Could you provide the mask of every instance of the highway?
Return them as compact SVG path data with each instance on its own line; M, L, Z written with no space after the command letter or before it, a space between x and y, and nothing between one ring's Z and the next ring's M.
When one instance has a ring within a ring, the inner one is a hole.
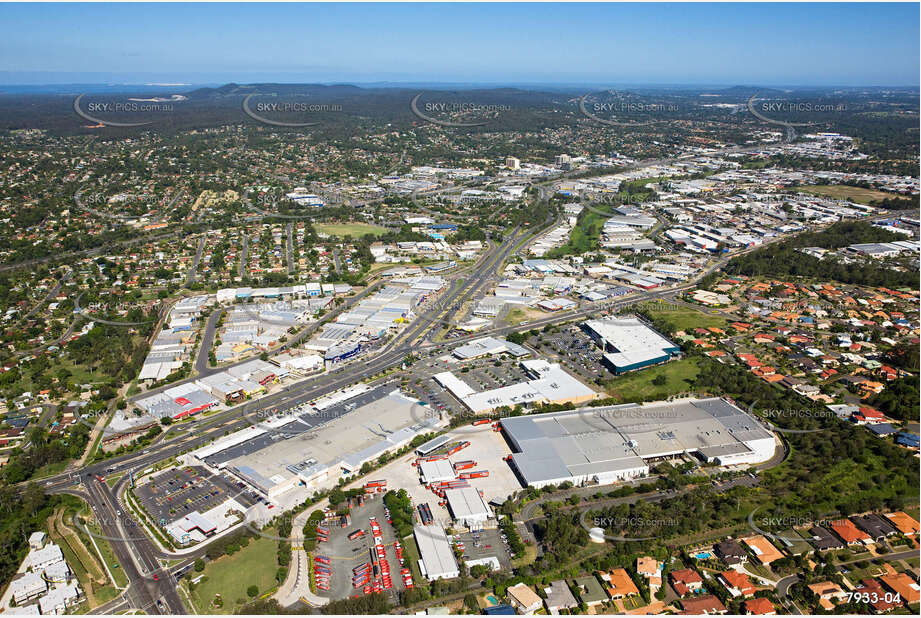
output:
M382 372L401 363L411 352L434 352L447 345L452 347L466 341L466 337L452 340L448 345L423 341L439 329L442 318L479 291L500 272L505 260L528 238L528 234L512 233L499 245L491 248L474 267L470 276L458 275L432 312L422 316L371 356L323 375L313 377L252 402L215 414L192 425L174 426L168 429L160 441L142 451L127 454L85 467L79 473L67 472L46 479L46 492L78 494L91 505L101 520L106 518L105 535L124 540L112 543L121 564L133 566L125 571L131 584L125 598L132 608L142 608L151 613L185 613L185 608L174 587L167 586L171 575L159 569L158 559L169 556L142 535L125 535L124 528L133 520L116 496L128 477L121 479L112 492L106 485L95 480L94 476L119 474L130 471L137 473L154 464L206 444L227 434L258 422L258 417L251 420L246 416L265 409L287 409L348 386L366 376ZM501 333L528 329L542 324L566 321L622 305L663 296L678 289L644 292L608 305L591 307L575 312L550 316L537 322L494 329ZM216 313L209 317L208 326L216 325ZM154 572L161 573L160 582L151 579ZM78 473L80 485L74 485ZM362 291L367 294L374 285ZM355 302L360 295L348 300ZM217 369L205 368L206 373Z
M514 326L502 326L444 342L433 342L445 320L456 321L458 310L484 292L489 283L496 281L510 257L553 220L525 230L512 229L499 244L492 243L473 266L450 275L448 288L432 307L423 307L419 317L380 348L318 376L310 377L257 400L220 412L192 423L169 427L157 442L141 451L129 453L44 479L46 492L76 495L87 501L100 521L105 535L121 540L112 541L113 548L131 583L121 602L111 602L110 611L124 610L125 606L156 614L189 612L178 595L172 574L162 569L158 560L170 555L157 547L145 534L137 534L139 528L118 497L127 485L127 474L112 489L93 477L129 472L138 473L158 462L197 448L233 432L259 422L260 418L247 418L260 410L290 408L351 385L368 376L382 373L400 365L409 354L432 354L488 334L501 335L579 319L630 304L672 296L695 285L695 281L653 291L637 291L625 298L568 311ZM296 345L327 321L377 289L383 282L377 281L341 304L321 321L312 324L273 353ZM221 311L215 311L208 319L195 366L198 375L207 375L221 369L207 367L208 353ZM723 255L701 272L698 279L721 268L730 258ZM240 266L243 275L246 261L247 240L244 235ZM193 552L170 571L183 567L198 552ZM669 158L650 162L638 162L635 167L668 162ZM146 392L133 398L148 396L174 384ZM542 198L546 195L544 188L539 186ZM289 227L288 251L291 246ZM200 243L198 257L203 247Z

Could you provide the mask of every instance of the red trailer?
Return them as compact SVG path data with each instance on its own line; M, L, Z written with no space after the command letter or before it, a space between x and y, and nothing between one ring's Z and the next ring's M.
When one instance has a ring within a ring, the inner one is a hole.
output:
M479 419L473 422L472 423L473 426L477 426L489 423L491 422L491 419L487 418L482 418L484 419Z
M475 467L477 464L477 462L473 460L465 460L454 463L454 467L455 471L466 470Z
M452 447L447 451L446 455L452 455L469 446L471 442L465 441L457 444Z

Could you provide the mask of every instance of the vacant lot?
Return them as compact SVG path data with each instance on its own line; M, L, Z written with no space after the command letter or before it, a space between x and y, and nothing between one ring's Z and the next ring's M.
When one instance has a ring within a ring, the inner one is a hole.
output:
M816 186L799 187L800 191L816 195L825 196L837 199L846 199L857 203L868 204L872 201L881 200L894 197L894 194L876 190L842 185L814 185Z
M625 402L655 401L664 399L670 396L688 391L699 372L697 359L687 358L627 374L605 382L604 386L607 393ZM659 376L665 376L665 384L657 385L652 382Z
M345 223L341 224L316 224L315 227L318 233L323 233L335 236L350 236L354 238L358 238L367 234L371 234L379 236L386 232L386 228L374 225L362 223Z
M260 596L277 585L275 579L277 565L277 543L273 540L262 537L257 537L249 542L247 546L229 556L223 556L213 562L209 562L202 574L204 578L195 586L191 594L197 613L224 614L231 614L244 603L251 600L247 595L247 588L252 585L258 586ZM220 607L215 604L215 598L220 598L224 604ZM267 529L266 533L270 535L275 534L274 529Z
M674 327L674 330L686 330L695 328L722 327L728 322L725 318L707 313L705 309L698 310L694 308L668 303L657 303L650 302L639 304L642 308L648 311L651 317L664 320Z

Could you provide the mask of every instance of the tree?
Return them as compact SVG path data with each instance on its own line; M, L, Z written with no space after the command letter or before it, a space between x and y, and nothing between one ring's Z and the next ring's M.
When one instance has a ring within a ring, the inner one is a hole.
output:
M346 496L342 489L336 486L330 493L328 499L330 505L335 507L342 503L346 500Z
M203 571L205 567L205 563L203 559L199 558L195 560L194 565L193 567L196 572L201 572Z
M663 374L659 374L653 379L652 384L658 386L664 386L667 382L667 377Z
M254 585L250 585L247 589L247 595L252 598L256 597L257 596L259 591L258 586Z

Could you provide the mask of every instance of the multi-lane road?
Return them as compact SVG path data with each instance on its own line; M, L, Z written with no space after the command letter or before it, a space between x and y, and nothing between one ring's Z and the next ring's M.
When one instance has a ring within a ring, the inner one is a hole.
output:
M188 613L178 593L173 573L187 565L194 552L167 570L162 568L159 559L167 557L140 529L119 498L127 482L127 472L137 473L160 461L204 445L227 434L258 422L252 415L264 409L288 409L348 386L370 375L381 374L401 364L408 354L433 354L486 334L501 335L570 321L638 302L672 296L693 286L694 282L652 291L640 291L609 303L597 304L512 326L504 326L442 342L432 341L445 321L455 321L460 308L483 292L488 284L498 278L509 258L540 231L535 225L528 231L512 230L500 244L493 243L473 267L448 275L449 286L434 306L425 308L419 317L394 338L357 362L347 363L325 374L309 378L252 402L216 414L192 424L170 427L157 443L139 452L131 453L44 479L46 492L78 495L92 507L105 536L110 537L113 548L131 583L121 599L105 605L104 611L120 611L131 608L154 614ZM204 375L217 370L207 367L207 350L203 344L195 365L197 373ZM344 310L378 287L380 281L351 298L336 310ZM204 339L211 342L220 311L209 317ZM111 489L96 476L126 474ZM729 260L728 256L716 260L698 276L704 276L722 267ZM283 348L292 346L319 327L319 322L306 329ZM638 162L634 167L665 163L673 159L662 159L649 162ZM244 238L242 267L245 261L246 243Z

